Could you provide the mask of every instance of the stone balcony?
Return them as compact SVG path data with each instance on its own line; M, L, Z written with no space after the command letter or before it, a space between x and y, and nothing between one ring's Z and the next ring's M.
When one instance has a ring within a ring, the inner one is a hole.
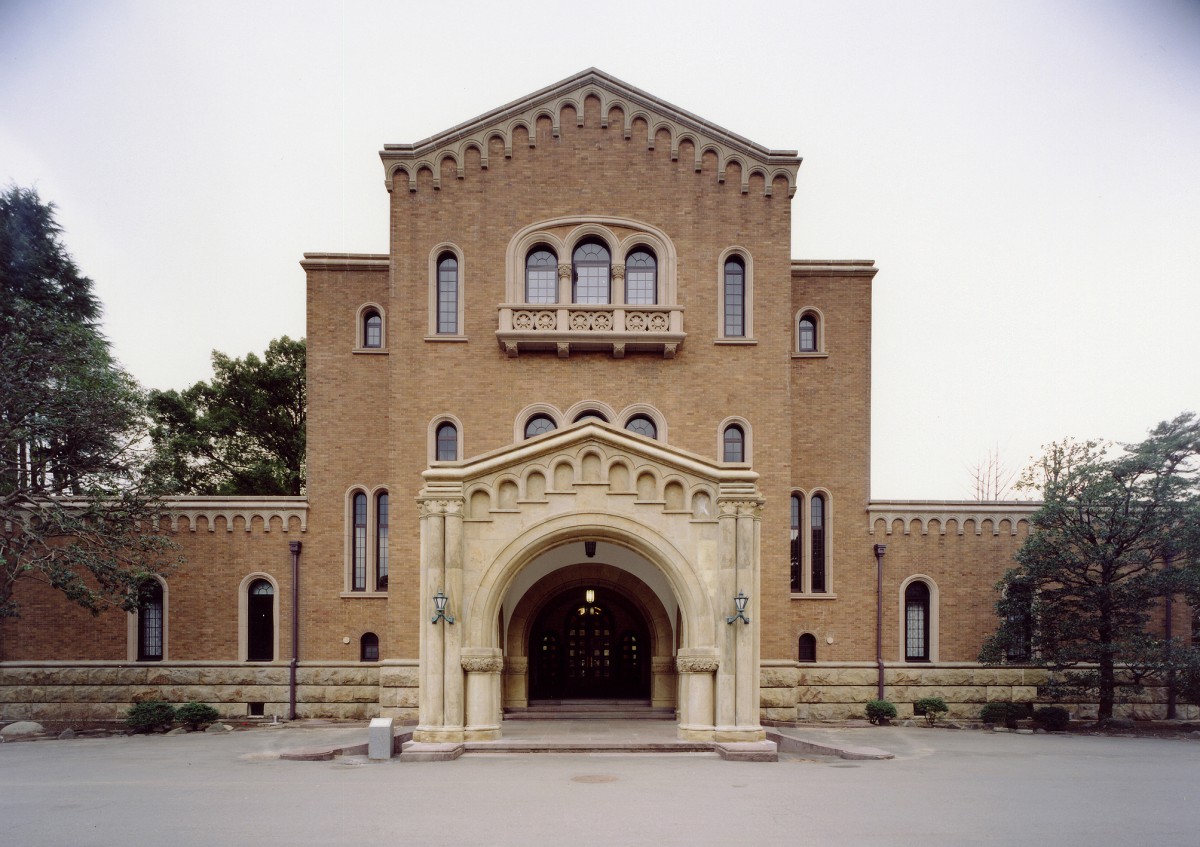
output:
M631 306L620 305L544 304L501 304L499 308L499 327L496 334L500 345L511 358L525 351L554 350L564 359L573 351L611 351L614 358L623 358L627 352L660 352L665 359L673 358L686 335L683 329L683 307L676 305Z

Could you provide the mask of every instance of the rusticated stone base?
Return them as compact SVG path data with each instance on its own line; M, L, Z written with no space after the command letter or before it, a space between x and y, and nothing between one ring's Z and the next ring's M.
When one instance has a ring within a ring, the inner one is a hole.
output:
M788 661L764 661L760 671L760 718L766 722L829 721L863 717L866 702L877 696L877 669L872 663L804 664ZM885 698L896 705L899 719L913 717L913 702L924 697L941 697L951 709L946 718L976 720L987 702L1038 703L1039 686L1045 682L1046 672L1037 668L988 666L964 664L885 666ZM1149 687L1116 706L1114 714L1139 719L1166 719L1166 692L1164 688ZM1095 705L1065 704L1077 719L1095 719ZM1200 707L1179 703L1176 716L1186 720L1200 719Z
M0 663L0 720L34 719L75 722L121 720L131 704L157 699L176 704L197 700L213 706L224 719L248 716L252 704L261 704L264 716L289 716L289 668L286 663L250 664L208 662L181 662L136 664L105 662L55 663ZM297 669L297 718L365 719L381 715L381 666L350 663L301 663ZM416 684L414 672L410 696L402 684L389 687L388 696L395 706L383 714L403 720L416 719Z

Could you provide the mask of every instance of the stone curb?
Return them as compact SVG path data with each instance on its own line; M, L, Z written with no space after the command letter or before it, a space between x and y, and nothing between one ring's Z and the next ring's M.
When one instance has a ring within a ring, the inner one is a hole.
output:
M849 760L885 760L895 758L894 754L882 749L868 746L839 746L797 738L768 729L767 738L777 744L780 752L832 756Z

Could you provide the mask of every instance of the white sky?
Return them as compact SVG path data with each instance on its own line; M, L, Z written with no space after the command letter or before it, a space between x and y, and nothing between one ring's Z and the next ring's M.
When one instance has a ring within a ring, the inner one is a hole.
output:
M1068 435L1136 441L1155 422L1200 404L1200 1L1112 2L600 3L203 2L71 2L0 0L0 181L33 186L57 205L69 248L106 305L105 326L119 358L147 387L180 388L210 375L209 352L261 352L272 337L304 335L304 277L298 262L305 251L387 252L387 196L377 153L384 143L416 141L593 65L764 145L797 149L804 158L794 208L793 257L875 259L873 496L959 499L970 494L968 468L995 446L1006 464L1017 469L1045 443Z

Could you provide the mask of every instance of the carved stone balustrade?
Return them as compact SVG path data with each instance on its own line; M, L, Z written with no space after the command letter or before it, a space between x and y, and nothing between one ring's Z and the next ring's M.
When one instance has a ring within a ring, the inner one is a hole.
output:
M501 347L513 358L523 351L556 350L559 356L565 358L573 351L611 351L614 358L622 358L626 352L661 352L664 358L671 359L686 336L683 328L683 307L670 305L501 304L499 308L499 327L496 334Z

